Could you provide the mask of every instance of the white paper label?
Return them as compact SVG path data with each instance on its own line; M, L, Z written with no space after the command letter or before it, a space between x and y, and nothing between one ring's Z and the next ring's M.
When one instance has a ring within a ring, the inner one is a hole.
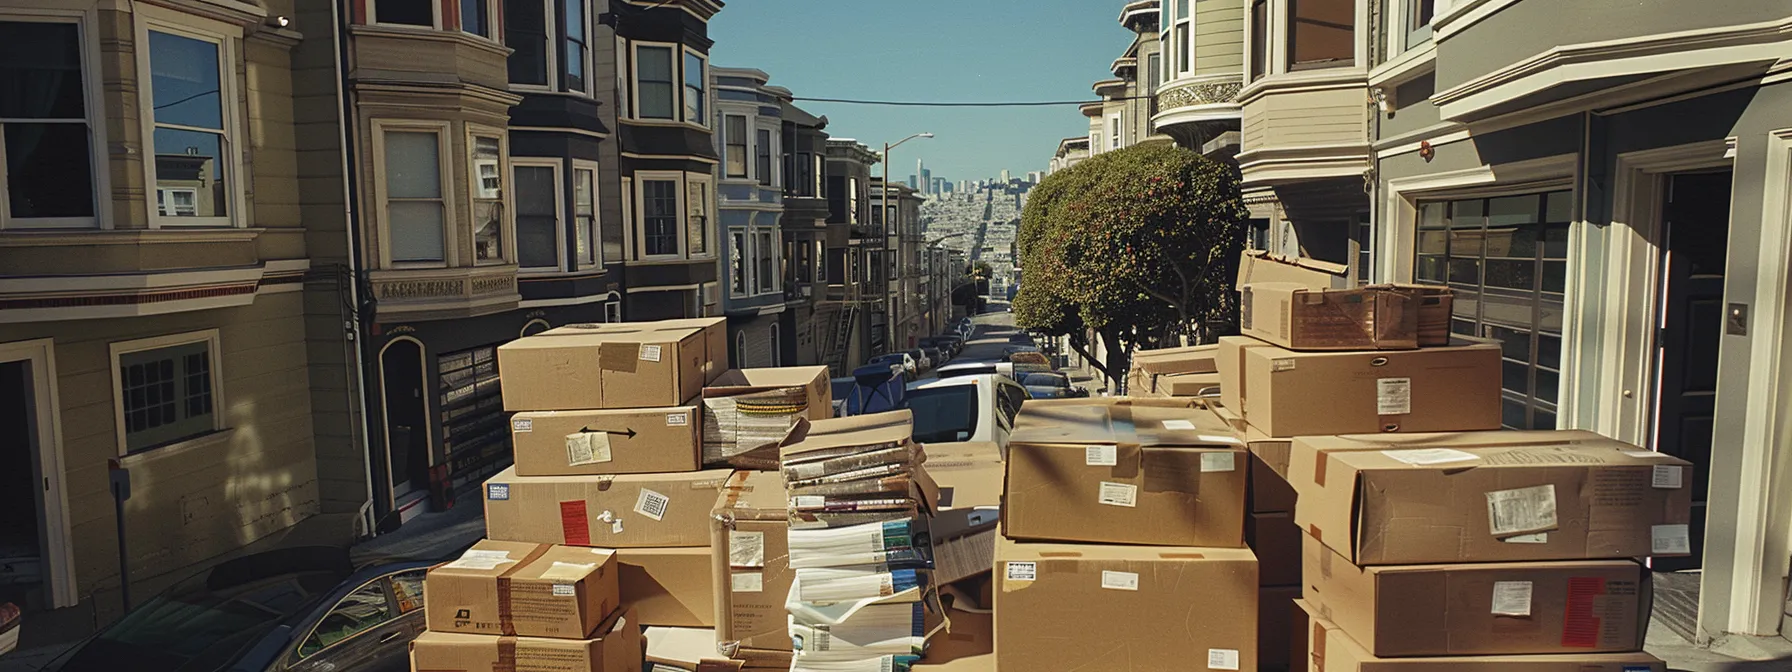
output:
M1235 671L1240 669L1240 655L1238 650L1224 649L1209 649L1208 653L1207 668L1214 670L1230 670Z
M568 456L568 466L579 466L609 462L613 458L608 434L600 432L578 432L566 435L565 439Z
M689 423L689 414L685 412L679 412L677 413L669 413L666 417L666 422L667 426L687 426Z
M611 534L621 534L624 529L624 523L620 518L611 522Z
M1496 536L1501 536L1551 530L1557 526L1556 499L1553 485L1541 485L1531 487L1490 492L1486 493L1490 518L1490 532Z
M1108 482L1099 483L1098 502L1102 504L1127 507L1136 507L1136 501L1137 487L1129 484Z
M513 433L527 433L532 432L532 418L518 418L513 420Z
M1687 555L1691 553L1689 527L1685 524L1670 524L1651 526L1651 553L1659 555Z
M756 568L764 566L764 532L753 532L731 531L729 535L729 549L730 565L736 567L752 567Z
M1008 580L1013 581L1031 581L1036 580L1037 574L1037 567L1035 562L1021 562L1011 561L1006 563L1006 575Z
M1236 470L1236 453L1230 452L1207 452L1201 454L1201 472L1231 472Z
M740 593L757 593L763 591L763 577L761 572L740 572L731 574L731 587L733 592Z
M1521 535L1506 538L1502 540L1505 543L1534 544L1548 544L1548 533L1544 532L1540 533Z
M1278 358L1271 361L1272 372L1282 372L1295 370L1297 361L1293 358Z
M1243 446L1244 442L1235 437L1228 436L1208 435L1198 435L1198 440L1205 444L1218 444Z
M1521 617L1531 616L1532 606L1533 583L1529 581L1495 581L1492 590L1491 613L1495 615Z
M1622 451L1622 454L1634 458L1648 458L1663 457L1666 455L1655 451L1645 450L1631 450L1629 451Z
M1192 430L1196 429L1195 425L1191 422L1186 420L1167 420L1162 423L1165 430Z
M571 563L555 561L542 574L540 578L551 581L566 581L570 582L582 579L598 567L597 563Z
M1384 450L1380 452L1385 456L1404 463L1414 465L1429 465L1476 460L1480 458L1464 451L1444 448L1427 449Z
M1103 588L1109 589L1137 591L1139 587L1139 577L1138 573L1104 570L1102 573L1101 584Z
M822 507L825 503L825 497L816 495L799 495L792 498L792 505L797 508L813 508Z
M553 596L558 597L572 597L576 595L576 590L574 585L570 584L553 584L551 591Z
M513 564L508 551L488 550L467 550L460 559L447 564L444 568L460 569L489 570L505 564Z
M1411 378L1383 378L1377 380L1377 415L1403 415L1411 412Z
M1676 465L1654 465L1652 472L1652 487L1658 489L1680 489L1683 484L1683 469Z
M1085 466L1117 466L1117 447L1112 445L1090 445L1085 447Z
M662 521L669 503L669 498L662 494L643 488L639 493L637 502L634 508L635 512L658 521Z
M662 346L658 345L641 344L639 351L639 357L640 361L659 362L662 358Z

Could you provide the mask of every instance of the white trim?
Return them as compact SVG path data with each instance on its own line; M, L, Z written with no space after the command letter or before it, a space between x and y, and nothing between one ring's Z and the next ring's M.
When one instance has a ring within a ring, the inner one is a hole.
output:
M424 391L422 398L427 461L431 468L437 463L434 449L432 400L437 399L438 395L431 393L431 386L428 347L417 338L406 335L392 338L380 348L374 359L378 372L377 380L380 398L380 427L383 438L382 445L385 464L385 479L384 488L387 492L388 508L397 509L397 498L391 461L393 451L389 400L387 396L388 385L385 376L385 358L387 350L399 342L410 342L417 346L420 367L418 383Z
M507 132L501 128L466 121L464 136L467 165L468 187L464 202L469 218L464 235L473 257L472 266L501 266L517 262L519 257L516 249L515 218L512 200L514 189L505 188L514 181ZM497 201L500 215L500 256L494 260L479 261L478 254L475 223L472 218L479 200L493 200L478 198L481 187L477 164L473 156L479 137L496 138L498 142L498 162L497 167L500 183ZM443 187L445 191L452 188L452 181L445 181ZM455 228L451 222L445 222L445 226L450 232Z
M110 177L106 119L98 107L105 99L101 78L100 49L95 27L98 23L97 8L74 10L33 6L29 1L22 7L11 0L0 5L0 21L72 23L76 26L81 66L84 118L88 130L90 179L93 217L11 219L4 161L0 161L0 231L41 230L51 229L102 230L112 228ZM0 137L0 150L4 149L4 139Z
M1464 30L1510 5L1517 3L1520 0L1454 0L1449 7L1438 12L1434 15L1432 23L1434 41L1441 41L1458 32Z
M643 293L665 292L688 291L694 291L700 289L701 284L687 284L683 285L674 285L668 286L662 285L631 287L627 288L626 293L630 294Z
M245 227L251 219L247 210L246 189L250 177L243 164L247 130L241 118L242 89L236 74L240 51L236 43L243 37L240 27L148 5L135 7L133 14L138 103L140 112L142 170L146 185L158 185L154 138L156 128L150 32L156 32L217 45L221 129L193 129L197 132L220 134L218 168L223 175L227 213L221 216L199 217L161 216L152 198L146 196L150 228L198 227L202 228Z
M1434 71L1436 63L1436 42L1428 40L1421 44L1405 50L1390 60L1377 66L1369 71L1368 82L1370 86L1398 86ZM1390 38L1398 40L1404 37Z
M545 77L545 84L519 83L508 83L508 89L515 91L558 93L563 91L563 82L560 77L559 63L561 59L558 38L559 31L555 29L558 23L558 14L555 0L539 0L543 3L544 21L546 33L543 37L546 47L544 55ZM493 38L502 43L507 39L503 36ZM504 25L505 21L499 20L498 25ZM523 3L529 0L515 0Z
M677 118L684 123L697 125L706 130L710 130L713 122L710 116L715 104L715 98L712 88L708 55L686 45L680 45L680 57L674 68L678 78L676 83L678 104ZM685 70L687 58L695 55L701 62L703 71L699 79L702 84L703 109L697 111L697 121L684 118L686 75Z
M591 178L590 189L593 209L590 236L590 243L593 262L587 263L575 257L569 266L579 271L594 270L603 271L606 267L604 258L603 225L602 176L599 161L572 158L569 175L574 182L574 200L570 202L567 210L572 226L576 228L578 224L576 193L576 183L579 170L590 170Z
M53 338L0 343L0 362L23 361L30 375L37 434L34 468L34 481L41 481L45 487L35 489L43 523L40 540L51 605L57 608L76 606L80 601L74 560L70 510L68 500L57 370Z
M681 76L682 60L682 45L674 42L659 42L628 40L630 88L628 116L629 121L654 121L683 123L682 87L683 83ZM670 117L648 119L641 116L641 84L639 62L639 52L643 48L665 48L669 53L671 85Z
M215 433L225 429L226 391L223 384L224 353L221 346L219 329L207 329L134 340L113 342L108 345L113 405L112 419L115 424L116 456L120 458L144 455L206 438L202 436L177 443L145 449L132 454L128 449L121 359L123 355L202 342L206 343L210 381L212 427L210 432Z
M552 328L552 324L545 319L539 318L528 320L519 331L518 337L521 338L529 336L528 330L531 326L540 325L544 331Z
M553 188L555 223L555 264L551 266L525 267L520 265L522 256L520 247L515 249L519 275L551 274L564 272L572 268L566 255L567 235L569 226L568 211L564 192L568 184L562 161L557 158L531 157L513 157L510 162L512 188L507 195L513 204L509 218L513 229L516 225L516 204L520 204L519 187L520 181L516 179L515 171L520 168L550 168L553 173Z
M458 256L460 235L456 233L456 199L454 195L454 147L451 123L446 121L377 118L370 120L374 171L366 178L373 182L373 207L368 209L374 214L373 228L377 237L380 269L417 268L445 268L454 266ZM439 262L394 262L391 253L391 237L385 164L385 136L392 132L409 133L433 133L437 136L438 177L443 207L443 260Z
M367 0L368 24L385 27L415 30L442 30L444 25L442 13L441 0L424 0L429 4L432 16L432 24L428 26L400 23L378 22L378 5L381 0Z
M1387 179L1382 194L1381 211L1375 225L1374 278L1409 283L1413 276L1413 258L1416 242L1416 205L1419 200L1495 197L1501 195L1568 188L1578 162L1578 154L1563 154L1555 156L1492 166L1484 165L1460 170Z
M1467 128L1454 131L1382 149L1376 151L1376 158L1384 159L1408 153L1420 151L1422 143L1428 143L1433 148L1470 139L1473 135Z

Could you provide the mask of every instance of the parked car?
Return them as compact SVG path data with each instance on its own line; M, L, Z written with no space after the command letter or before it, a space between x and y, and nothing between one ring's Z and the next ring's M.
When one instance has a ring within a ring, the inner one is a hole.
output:
M1003 348L1004 356L1011 359L1013 355L1020 353L1038 353L1042 352L1038 347L1030 345L1008 345Z
M0 656L16 649L19 640L22 618L22 610L12 603L0 603Z
M998 374L978 374L911 383L908 387L906 405L913 415L914 427L913 438L920 443L991 442L1005 449L1021 405L1028 398L1026 389L1008 377Z
M1025 374L1021 381L1032 399L1082 398L1089 396L1089 390L1072 385L1068 377L1064 374L1056 372L1034 372Z
M965 376L993 374L999 373L997 365L1005 363L990 360L969 360L960 362L955 361L939 368L935 372L936 377L942 379Z
M903 366L906 377L911 381L917 378L920 372L917 363L912 356L904 352L875 356L868 361L866 365L881 364L891 364Z
M1008 337L1009 343L1017 345L1031 346L1035 345L1034 339L1028 334L1023 333L1015 333Z
M429 561L395 560L352 565L345 548L299 547L254 554L227 561L181 582L139 606L74 650L60 670L71 672L206 672L211 670L305 672L402 672L409 669L408 652L411 641L424 631L423 584Z
M921 348L916 348L905 351L909 356L915 360L918 373L924 373L930 371L934 366L933 360L926 355Z
M843 379L848 384L844 393L836 392L836 403L841 409L835 414L840 417L884 412L901 408L906 393L907 373L897 364L871 364L854 369L852 377Z
M924 346L920 349L932 363L933 367L937 367L943 365L948 361L949 357L945 351L937 347Z
M963 340L955 336L931 336L920 339L919 344L925 348L936 348L942 353L945 359L955 358L962 348Z
M852 395L852 390L857 380L853 377L838 377L830 379L831 399L834 417L846 417L846 400Z

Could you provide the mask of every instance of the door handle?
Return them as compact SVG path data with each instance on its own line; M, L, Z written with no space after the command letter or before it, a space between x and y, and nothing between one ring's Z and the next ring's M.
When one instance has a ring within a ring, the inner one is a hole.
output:
M379 644L385 644L397 639L404 634L402 630L396 630L381 636L377 641Z

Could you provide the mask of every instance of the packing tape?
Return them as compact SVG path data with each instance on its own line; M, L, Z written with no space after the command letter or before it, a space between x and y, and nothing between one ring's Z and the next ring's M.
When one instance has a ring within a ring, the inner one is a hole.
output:
M496 590L498 597L498 613L500 624L501 635L515 636L511 587L512 575L544 555L552 547L545 544L539 544L519 562L508 568L496 578Z
M514 635L500 636L497 644L498 654L498 659L493 668L493 672L517 672L517 642Z
M1329 461L1329 454L1322 451L1315 453L1314 464L1314 484L1320 487L1325 487L1327 478L1327 472Z
M587 501L581 500L563 500L559 504L564 544L572 546L591 546L588 510Z
M1312 661L1311 670L1324 671L1327 646L1326 629L1322 623L1315 622L1312 626L1311 648L1310 655Z

